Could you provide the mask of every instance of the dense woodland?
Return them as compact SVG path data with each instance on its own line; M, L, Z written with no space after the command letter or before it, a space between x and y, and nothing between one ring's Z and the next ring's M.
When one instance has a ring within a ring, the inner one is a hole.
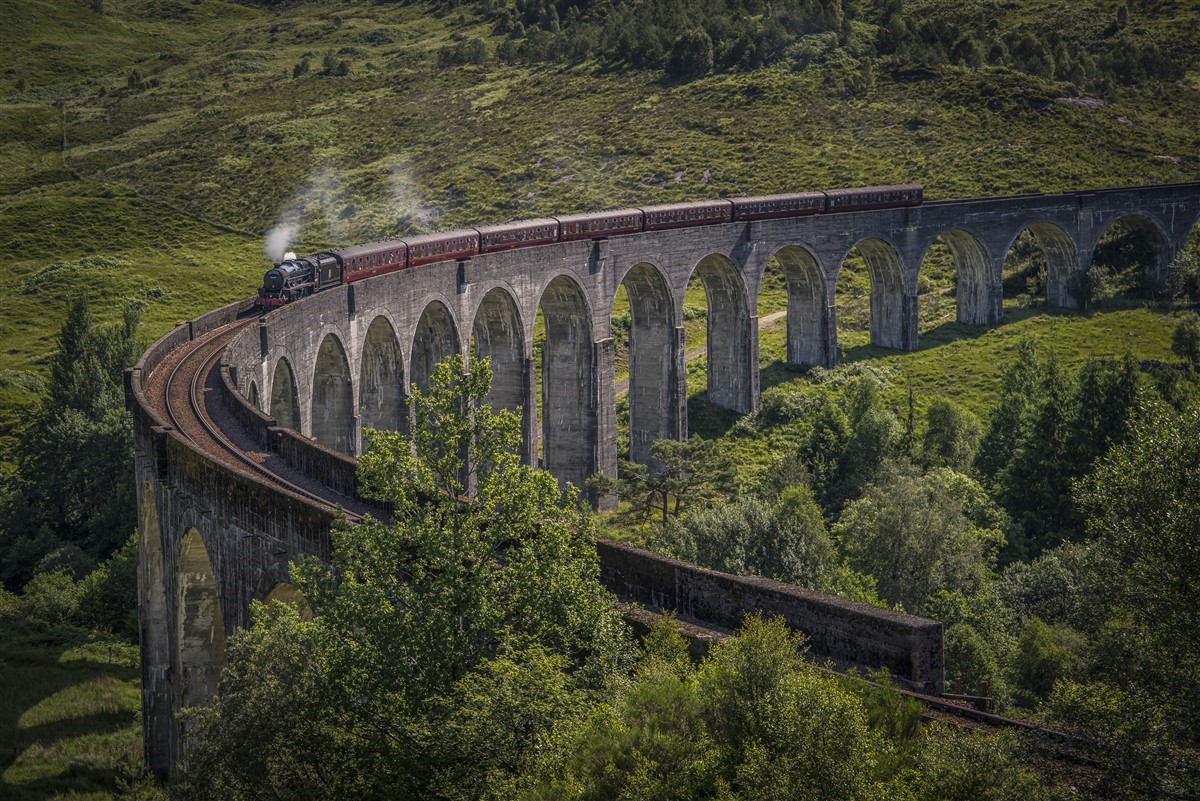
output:
M765 0L709 0L699 3L681 0L623 1L484 0L472 6L495 23L495 32L509 37L494 48L497 60L514 63L579 62L594 58L617 68L660 69L673 79L693 79L714 71L751 70L776 64L798 72L814 66L827 68L839 76L847 92L860 93L871 85L876 67L914 69L948 64L968 68L1003 67L1102 93L1115 84L1131 85L1149 80L1176 81L1184 75L1185 53L1166 51L1155 37L1131 22L1131 5L1117 4L1109 18L1097 17L1084 26L1064 31L1035 20L1001 31L985 4L966 14L928 14L929 8L899 0L808 0L782 3ZM482 39L472 39L439 52L442 64L478 63L488 55ZM1156 2L1137 3L1135 14L1154 14Z
M1200 639L1195 600L1200 571L1200 247L1195 240L1157 286L1151 242L1129 229L1102 241L1090 273L1070 288L1086 312L1053 314L1044 309L1045 263L1032 236L1017 240L1005 270L1004 345L945 320L956 278L946 252L921 269L922 352L894 357L865 345L870 281L851 257L837 286L843 366L799 371L781 364L779 332L763 332L763 404L741 419L712 408L691 383L688 443L655 443L659 472L623 460L617 478L594 477L588 488L620 497L616 514L597 517L516 461L512 418L458 413L483 395L484 370L464 385L451 367L419 405L415 441L381 433L361 466L366 484L412 513L398 524L339 529L334 563L295 566L307 607L257 607L254 627L235 640L218 702L188 716L196 745L181 792L191 798L909 798L914 799L1175 798L1200 796ZM1 704L34 686L28 711L0 731L31 747L0 759L0 790L41 798L37 760L58 753L62 793L80 776L112 792L114 770L91 770L81 737L44 748L35 737L59 724L42 708L38 673L118 665L125 689L98 673L79 688L47 682L44 699L129 716L119 782L130 797L161 797L137 772L135 496L121 370L172 321L247 294L261 277L259 233L283 219L312 247L550 212L738 193L918 179L937 197L1196 178L1197 41L1194 15L1172 0L1079 4L859 0L339 3L89 0L60 13L20 3L12 29L34 40L46 16L75 38L72 57L15 56L0 77L0 127L22 147L0 150L0 241L15 291L0 302L0 532ZM998 711L1076 731L1091 768L1063 769L1027 738L983 736L921 721L884 678L834 678L803 658L803 636L761 618L695 665L669 619L636 641L595 579L594 536L610 536L729 572L762 575L944 622L948 687L987 693ZM476 506L453 501L463 451L484 476ZM689 347L702 343L707 310L699 285L684 306ZM985 377L965 391L929 377L946 365ZM781 273L767 277L760 315L786 307ZM1083 345L1037 335L1078 323ZM628 310L613 308L615 338L629 336ZM552 93L557 102L528 109L518 98Z

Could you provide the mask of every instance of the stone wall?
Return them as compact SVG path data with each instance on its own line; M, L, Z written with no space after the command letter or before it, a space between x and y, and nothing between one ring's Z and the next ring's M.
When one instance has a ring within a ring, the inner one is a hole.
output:
M812 658L828 659L844 667L886 667L893 676L911 688L935 694L943 692L943 626L937 621L904 614L757 577L733 576L610 541L598 542L602 583L621 599L676 613L682 618L725 629L737 629L747 616L759 612L771 616L781 616L790 627L805 633Z

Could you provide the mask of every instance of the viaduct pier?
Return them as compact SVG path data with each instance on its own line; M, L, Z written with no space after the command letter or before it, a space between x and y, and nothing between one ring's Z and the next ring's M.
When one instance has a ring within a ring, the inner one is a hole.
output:
M1200 183L1066 193L927 202L919 206L712 225L546 245L424 265L333 288L259 317L248 299L181 324L152 345L127 375L127 397L134 418L140 537L139 584L145 757L148 768L168 775L179 763L185 740L176 712L213 696L230 636L247 622L251 601L288 595L288 563L304 554L326 556L337 504L353 517L379 511L356 496L355 463L364 428L404 428L411 388L424 386L437 362L454 353L492 358L491 404L522 411L523 458L580 487L591 473L616 474L617 427L612 307L620 287L628 293L632 318L629 339L630 455L646 462L653 440L687 438L683 298L692 276L702 279L708 298L707 396L711 403L743 414L755 410L759 396L757 300L764 273L775 259L788 283L787 358L790 363L833 366L838 354L835 286L846 255L857 246L870 274L870 342L909 351L918 347L917 288L923 255L939 238L954 255L958 321L991 326L1002 317L1001 268L1020 233L1031 230L1047 256L1047 303L1074 307L1073 282L1087 272L1101 235L1116 221L1147 232L1156 252L1156 277L1162 279L1200 217ZM885 666L907 685L937 694L942 684L941 624L757 579L727 576L613 544L600 544L602 579L620 596L728 629L754 608L777 613L810 636L813 652L850 665ZM540 312L546 333L535 360L534 327Z

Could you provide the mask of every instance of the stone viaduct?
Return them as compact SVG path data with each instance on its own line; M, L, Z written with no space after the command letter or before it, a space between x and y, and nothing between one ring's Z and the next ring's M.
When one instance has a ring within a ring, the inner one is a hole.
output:
M363 450L363 428L404 428L409 391L424 385L437 361L453 353L492 357L492 404L522 410L525 459L578 486L592 473L616 474L617 432L614 351L610 320L615 296L623 284L632 306L629 340L630 456L645 463L653 440L687 437L683 298L692 276L702 278L708 299L707 396L713 404L746 414L757 407L759 392L757 298L765 270L776 259L788 283L787 361L832 367L838 355L834 286L845 258L856 246L869 268L871 343L910 351L918 347L917 285L922 258L939 237L951 251L957 268L957 320L985 326L1002 320L1001 266L1018 235L1030 229L1046 254L1048 304L1071 307L1073 277L1087 272L1101 235L1116 221L1147 231L1157 250L1160 280L1200 217L1200 183L1189 184L933 202L914 207L704 226L521 249L413 268L325 291L262 317L230 341L221 360L226 403L253 439L288 457L298 469L352 495L353 455ZM287 564L302 554L327 555L332 510L228 464L199 449L158 415L148 397L151 377L173 350L233 320L236 309L230 306L178 327L150 348L128 378L135 423L141 542L140 586L146 762L151 769L167 773L178 761L184 741L174 712L212 696L229 634L247 623L250 602L287 591ZM802 623L817 642L830 613L854 618L855 644L833 655L848 661L892 665L894 673L935 692L940 690L940 624L934 660L917 670L925 622L808 594L774 588L787 604L807 604ZM624 571L628 575L663 576L688 566ZM539 311L545 331L540 356L533 347ZM840 622L831 654L850 636ZM757 587L740 595L770 605ZM627 552L608 563L627 565Z

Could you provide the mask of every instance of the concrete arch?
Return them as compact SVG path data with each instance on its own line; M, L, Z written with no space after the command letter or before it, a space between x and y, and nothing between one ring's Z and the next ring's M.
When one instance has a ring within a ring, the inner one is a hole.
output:
M264 604L279 603L292 606L296 608L302 620L309 621L313 620L313 613L311 608L301 592L290 583L285 581L279 581L274 584L261 599Z
M1105 235L1117 224L1122 224L1131 229L1146 234L1154 248L1155 262L1151 269L1151 274L1147 276L1150 286L1164 288L1166 285L1173 252L1168 233L1157 219L1142 213L1133 212L1116 216L1106 221L1098 231L1092 246L1088 260L1089 270L1094 260L1097 252Z
M844 264L851 251L857 248L867 265L870 283L870 344L889 348L904 349L915 349L915 298L906 294L904 265L898 249L890 242L880 237L868 237L857 242L843 255L840 264Z
M1069 291L1070 277L1078 271L1080 266L1078 249L1074 240L1062 227L1055 223L1046 221L1038 221L1024 225L1011 236L1004 250L1006 259L1017 239L1025 230L1030 230L1044 254L1047 265L1046 288L1046 300L1048 305L1070 308L1076 308L1079 304Z
M712 253L703 257L693 269L692 275L698 275L705 287L708 306L707 329L707 391L709 403L744 414L753 411L754 402L753 371L757 369L752 355L754 351L745 284L739 271L729 258L720 254Z
M494 409L505 409L515 412L529 406L529 378L527 366L524 328L516 301L510 292L501 288L494 288L486 294L476 310L472 328L474 355L478 358L489 358L492 372L492 385L486 400Z
M778 249L772 257L779 263L784 275L788 291L787 314L787 363L827 366L832 366L832 343L829 334L829 312L826 301L826 289L824 273L812 252L804 246L790 245Z
M437 364L450 356L460 353L458 326L448 306L442 300L431 300L423 309L415 330L410 359L410 382L413 389L423 389L428 387L433 371Z
M355 449L355 424L353 386L349 364L345 349L337 334L329 333L322 340L316 358L312 375L311 428L313 438L323 445L343 453L353 454Z
M391 322L385 315L379 315L372 320L363 341L360 359L359 380L359 420L362 428L396 431L402 430L406 422L406 403L403 387L404 367L398 338Z
M138 609L141 650L143 726L147 729L147 736L143 738L145 764L150 770L162 776L169 772L172 761L169 749L173 700L170 683L171 659L164 551L153 488L151 481L144 481L140 496L139 507Z
M681 382L684 353L684 332L675 319L675 304L667 280L657 267L647 262L638 262L626 272L622 281L629 298L631 314L629 357L630 453L631 461L649 464L651 444L657 439L681 439L683 418L686 413L686 396Z
M256 381L251 380L247 390L247 399L255 408L261 408L259 392Z
M296 379L291 365L286 357L280 357L276 363L272 376L270 405L268 411L280 426L298 431L301 429L301 419Z
M220 673L225 663L225 635L220 593L207 549L199 531L188 527L181 541L176 573L176 636L178 661L176 697L183 708L206 704L216 694Z
M549 282L540 299L546 334L542 349L542 392L541 433L543 445L542 467L548 471L563 485L569 482L582 490L588 477L596 471L597 416L594 381L595 350L592 335L592 316L586 295L578 283L566 276L560 275Z
M940 239L953 256L956 269L956 320L961 323L988 325L998 322L1002 315L1002 294L1000 272L986 245L979 235L963 227L956 227L942 231L922 254L922 261L930 248Z

